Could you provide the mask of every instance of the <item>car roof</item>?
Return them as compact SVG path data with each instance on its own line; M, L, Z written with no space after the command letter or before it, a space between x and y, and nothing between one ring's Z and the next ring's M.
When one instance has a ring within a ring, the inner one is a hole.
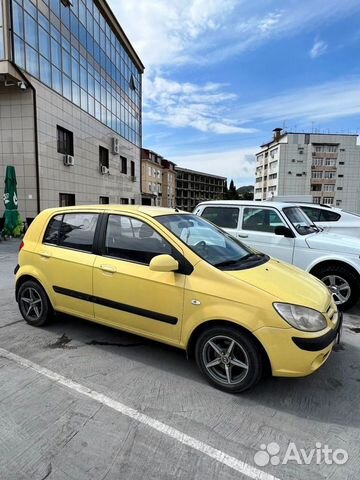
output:
M123 213L134 213L138 212L153 217L164 215L178 214L180 213L185 214L189 214L189 212L182 211L178 209L173 208L159 207L153 206L133 205L111 204L95 204L91 205L81 205L66 207L60 207L48 209L48 211L52 213L63 212L70 212L98 211L102 211L107 212L107 211Z
M242 200L211 200L209 201L205 201L198 204L198 206L207 205L221 205L246 206L250 205L251 206L265 206L281 208L292 206L296 206L298 205L297 201L291 204L287 202L266 201Z

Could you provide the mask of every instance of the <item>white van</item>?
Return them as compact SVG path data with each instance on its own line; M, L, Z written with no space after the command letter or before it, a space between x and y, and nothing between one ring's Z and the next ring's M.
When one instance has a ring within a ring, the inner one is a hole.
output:
M297 266L321 279L328 287L333 294L336 303L343 310L351 306L358 300L360 292L360 240L350 237L323 232L310 220L299 206L292 206L287 203L268 201L209 201L201 203L194 209L194 213L212 222L245 243L273 257Z

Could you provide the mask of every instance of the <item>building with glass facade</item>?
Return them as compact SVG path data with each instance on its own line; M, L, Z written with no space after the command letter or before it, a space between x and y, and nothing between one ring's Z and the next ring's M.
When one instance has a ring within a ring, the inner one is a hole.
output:
M7 164L15 165L18 179L19 209L28 217L33 217L40 209L61 204L104 203L139 203L140 197L141 103L141 78L144 68L140 60L106 2L89 0L10 0L4 4L9 11L0 11L0 69L1 149L0 180Z

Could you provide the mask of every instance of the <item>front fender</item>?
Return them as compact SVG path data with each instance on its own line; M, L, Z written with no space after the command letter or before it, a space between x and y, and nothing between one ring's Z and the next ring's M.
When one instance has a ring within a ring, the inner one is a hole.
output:
M323 263L328 262L335 262L342 263L351 267L360 275L360 262L356 262L353 258L349 257L344 257L343 255L333 254L331 255L323 255L320 257L318 257L311 262L306 268L306 272L310 272L316 267L317 267Z

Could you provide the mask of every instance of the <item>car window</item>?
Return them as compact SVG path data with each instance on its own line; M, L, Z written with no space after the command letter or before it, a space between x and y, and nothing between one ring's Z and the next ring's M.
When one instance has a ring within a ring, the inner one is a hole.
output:
M105 255L128 261L145 264L149 264L152 258L161 254L172 254L172 246L162 238L153 228L143 221L129 217L118 215L110 215L108 219L105 242Z
M248 230L274 233L276 227L281 226L286 226L282 220L275 210L269 209L250 207L244 209L242 224L242 230Z
M227 207L216 207L210 206L212 207L206 207L202 213L201 216L206 219L210 221L216 225L223 228L231 228L235 229L238 225L239 212L239 208Z
M304 212L309 218L311 220L314 222L320 221L320 219L321 209L310 207L305 207L301 206L301 208Z
M320 221L327 222L333 222L338 221L341 217L341 215L335 212L327 210L321 210Z
M62 215L53 216L48 225L44 236L43 243L55 244L56 245L58 244L60 229L60 228L62 221L63 215L61 214Z
M99 214L83 213L78 212L62 215L58 215L52 218L47 228L44 238L44 242L56 245L83 251L88 252L92 251L94 236Z
M210 264L220 269L229 270L236 270L254 267L268 261L269 257L261 253L253 251L251 248L241 243L237 239L201 217L189 214L173 214L156 217L157 221L175 235L196 254Z

